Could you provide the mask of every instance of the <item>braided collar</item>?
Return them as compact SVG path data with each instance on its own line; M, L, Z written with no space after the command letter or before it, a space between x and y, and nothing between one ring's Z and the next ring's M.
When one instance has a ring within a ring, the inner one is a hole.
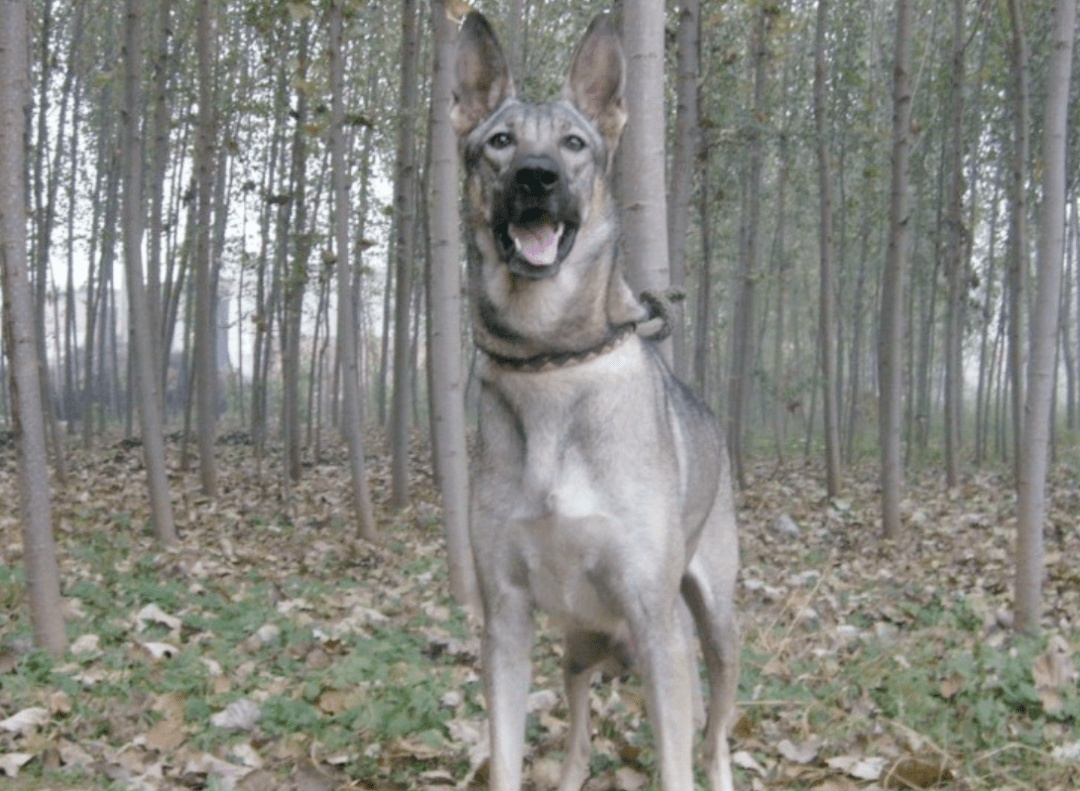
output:
M616 349L634 333L636 324L628 323L614 329L607 339L598 345L582 351L542 353L525 358L504 356L478 345L479 349L494 363L502 368L519 372L535 373L572 367L595 359Z

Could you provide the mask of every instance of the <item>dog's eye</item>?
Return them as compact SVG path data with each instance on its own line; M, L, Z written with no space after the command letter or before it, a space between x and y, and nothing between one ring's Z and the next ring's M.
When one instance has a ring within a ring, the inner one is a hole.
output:
M513 138L509 133L500 132L493 135L489 138L488 143L494 149L499 150L507 148L514 142Z
M586 142L579 136L574 134L570 134L563 138L563 146L573 152L578 152L582 150L586 147Z

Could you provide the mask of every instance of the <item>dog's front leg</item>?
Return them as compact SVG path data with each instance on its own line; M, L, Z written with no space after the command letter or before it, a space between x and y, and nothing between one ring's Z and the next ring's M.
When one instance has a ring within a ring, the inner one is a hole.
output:
M651 613L643 609L634 617L628 619L639 653L648 711L653 730L663 791L692 791L694 787L692 762L693 718L689 647L685 632L672 606L663 611Z
M486 694L489 718L491 752L489 788L493 791L519 791L521 782L525 724L530 673L530 655L533 628L531 605L522 591L502 592L494 604L487 607L482 648Z

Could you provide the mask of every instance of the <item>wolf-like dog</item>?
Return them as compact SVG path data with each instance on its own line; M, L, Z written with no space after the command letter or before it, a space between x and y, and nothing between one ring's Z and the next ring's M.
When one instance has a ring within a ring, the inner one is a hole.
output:
M491 738L490 787L496 791L520 789L534 608L543 608L566 633L565 679L570 711L568 742L559 790L578 791L587 778L590 745L589 688L596 669L635 662L641 669L664 791L688 791L694 787L692 755L696 663L682 612L692 613L708 668L709 696L703 752L711 790L732 791L728 736L734 713L739 647L733 600L739 552L728 460L720 432L705 406L671 374L654 342L638 333L650 314L629 290L620 262L616 208L610 186L613 155L625 122L623 53L610 19L595 18L577 49L559 100L535 105L518 100L504 54L484 17L471 12L460 27L451 115L465 167L464 205L472 324L480 354L480 425L471 496L471 539L484 609L482 662Z

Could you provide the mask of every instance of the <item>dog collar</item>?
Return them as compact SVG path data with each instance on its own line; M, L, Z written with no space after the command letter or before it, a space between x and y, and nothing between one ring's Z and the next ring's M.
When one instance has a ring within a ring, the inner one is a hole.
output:
M535 373L571 367L593 360L616 349L634 333L636 326L633 322L616 328L606 340L598 345L582 351L570 352L544 353L525 358L505 356L489 350L478 344L478 348L493 362L499 367L520 372Z

